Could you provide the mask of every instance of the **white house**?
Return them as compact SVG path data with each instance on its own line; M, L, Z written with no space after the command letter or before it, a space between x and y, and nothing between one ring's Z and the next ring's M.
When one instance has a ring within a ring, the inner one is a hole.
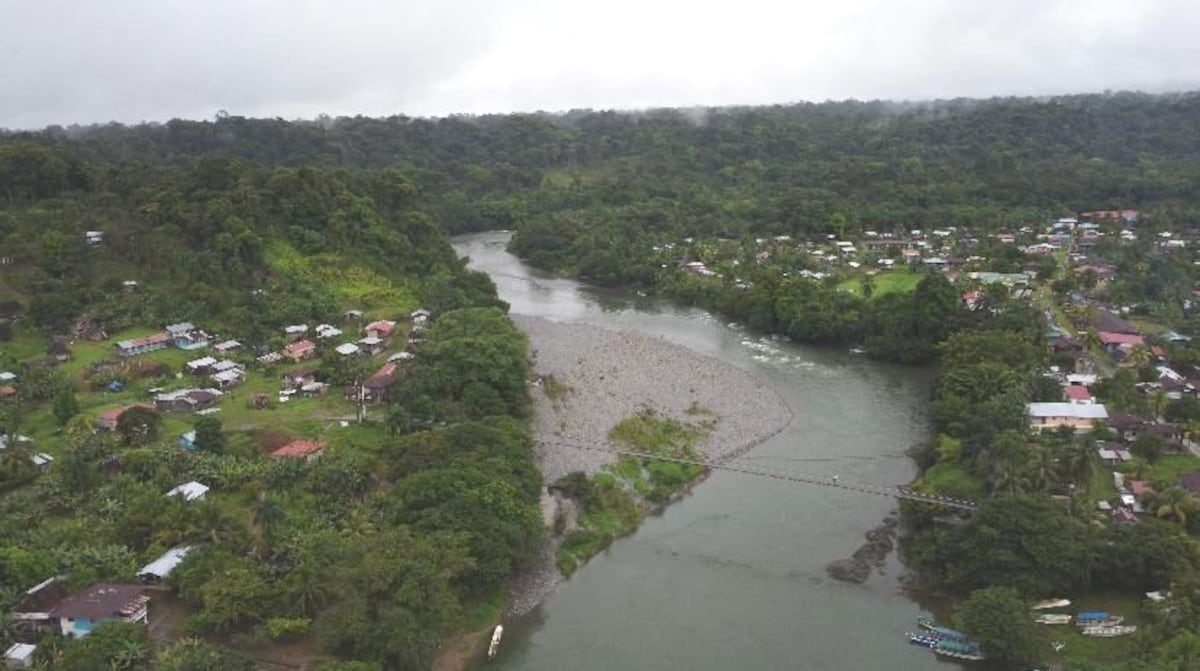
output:
M180 546L169 550L159 557L145 566L137 572L138 579L144 583L150 583L159 582L167 577L183 560L194 548L194 546Z
M345 343L336 347L335 350L338 354L345 356L356 354L359 352L359 346L353 343Z

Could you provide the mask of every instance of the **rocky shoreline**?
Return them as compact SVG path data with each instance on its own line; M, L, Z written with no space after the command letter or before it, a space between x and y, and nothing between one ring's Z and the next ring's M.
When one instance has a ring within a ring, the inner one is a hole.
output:
M692 423L716 418L712 431L695 447L706 459L717 463L731 460L782 430L792 420L793 412L775 392L752 375L736 367L660 338L580 324L555 322L535 317L512 315L513 322L528 335L535 374L544 380L553 378L553 390L542 385L530 391L534 407L534 433L544 482L550 483L574 470L593 474L618 458L608 448L607 433L616 423L648 407L661 416ZM563 580L555 565L556 540L549 537L531 567L512 579L505 617L518 617L534 609ZM544 493L542 510L548 527L554 519L562 502Z

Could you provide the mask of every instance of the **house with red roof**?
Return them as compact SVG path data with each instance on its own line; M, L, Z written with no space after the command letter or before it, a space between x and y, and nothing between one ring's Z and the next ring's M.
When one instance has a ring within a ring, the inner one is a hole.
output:
M307 462L315 461L320 455L326 446L323 442L307 440L296 440L281 447L272 452L271 456L275 458L288 458L303 459Z
M366 325L362 330L363 336L369 338L377 338L386 344L390 343L395 333L396 322L385 320L377 320Z
M1088 388L1082 385L1070 385L1065 388L1065 395L1068 402L1079 404L1092 404L1094 400Z
M297 362L312 358L317 355L317 345L310 340L304 339L288 344L282 351L283 356Z
M99 428L109 430L115 429L120 418L128 408L126 406L105 411L98 414L95 420L95 425Z

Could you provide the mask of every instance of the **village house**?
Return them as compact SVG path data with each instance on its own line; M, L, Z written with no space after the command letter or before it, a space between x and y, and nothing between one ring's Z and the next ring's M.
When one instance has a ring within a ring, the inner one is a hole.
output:
M67 598L70 594L66 575L59 575L46 580L25 591L16 602L11 605L9 614L12 620L37 632L47 633L58 628L51 613L54 606Z
M189 322L183 322L166 326L166 331L177 348L183 350L191 350L200 349L208 346L210 342L210 336Z
M1131 443L1135 441L1137 437L1145 427L1149 425L1148 421L1139 417L1122 412L1116 411L1111 414L1107 421L1108 428L1115 432L1126 444Z
M316 374L314 370L308 369L304 370L297 370L283 374L283 386L285 390L298 389L307 384L315 383L316 379Z
M298 362L312 358L317 357L317 346L311 341L306 339L293 342L283 348L282 352L282 356L294 362Z
M170 336L165 332L161 332L137 338L120 341L115 345L117 354L124 357L139 355L158 350L165 349L171 342Z
M359 350L364 353L373 356L380 354L385 347L384 341L378 337L368 336L360 339L357 343Z
M230 360L226 359L217 362L210 367L212 372L210 379L217 384L218 388L225 389L237 385L244 379L245 373L241 366Z
M325 446L322 442L306 440L296 440L281 447L271 453L271 456L275 458L301 458L308 462L312 462L318 459Z
M270 352L268 353L257 357L257 361L265 365L269 365L277 363L283 359L283 355L279 352Z
M89 231L85 231L85 239L88 244L93 245L97 245L103 242L104 238L104 233L101 231Z
M335 327L329 324L321 324L316 327L315 331L318 338L323 339L327 339L339 337L343 334L342 330Z
M108 430L115 430L121 417L129 408L135 406L126 406L112 409L99 413L94 422L95 426L99 429Z
M378 320L368 324L362 329L362 333L365 337L378 339L386 345L391 342L395 331L396 321Z
M299 324L297 325L290 325L285 327L284 330L285 335L289 340L294 341L301 339L307 334L309 327L305 324Z
M55 605L50 611L52 618L58 620L62 635L76 637L85 636L104 621L117 621L147 623L149 599L141 585L105 584L101 583L72 595Z
M394 382L398 365L394 362L388 362L362 384L362 401L374 404L383 403L388 400L388 389Z
M349 356L359 353L359 346L353 343L344 343L335 347L335 352L343 356Z
M19 391L15 385L10 384L6 385L0 386L0 401L6 401L14 398L18 395Z
M0 383L11 383L17 379L17 375L9 371L0 372Z
M188 411L195 412L214 407L218 402L222 394L221 390L210 388L201 389L191 388L158 394L154 398L155 408L164 412L181 412Z
M196 546L180 546L171 549L139 570L137 574L139 581L147 584L160 582L169 576L173 571Z
M1100 404L1082 404L1062 402L1049 402L1047 403L1029 403L1026 407L1030 428L1039 431L1066 426L1073 428L1078 432L1085 432L1091 430L1097 421L1103 421L1109 418L1104 405Z
M344 312L343 316L344 320L348 322L361 320L363 316L363 311L355 309L351 309Z
M1075 404L1093 404L1094 400L1088 388L1081 385L1069 385L1065 387L1065 395L1068 402Z
M233 339L224 341L213 346L214 353L221 355L226 355L235 350L239 349L243 345L238 341Z
M206 356L201 358L190 361L185 364L188 372L194 375L204 375L212 372L212 366L217 363L216 359L210 356Z

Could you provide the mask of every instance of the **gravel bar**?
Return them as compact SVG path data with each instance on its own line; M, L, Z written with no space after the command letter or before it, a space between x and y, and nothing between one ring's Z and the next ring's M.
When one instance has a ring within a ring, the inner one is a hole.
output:
M696 448L708 461L723 462L738 456L782 430L792 420L792 410L772 389L746 371L669 341L634 332L609 330L591 325L555 322L536 317L512 315L513 322L528 335L536 375L552 376L570 390L553 401L540 387L531 390L535 413L534 428L544 482L549 483L574 470L592 474L618 458L616 454L576 447L609 448L607 434L615 424L648 407L659 415L694 424L706 416L687 414L693 404L716 414L716 427ZM507 615L516 616L532 610L561 580L553 564L553 550L545 547L539 566L514 578Z

